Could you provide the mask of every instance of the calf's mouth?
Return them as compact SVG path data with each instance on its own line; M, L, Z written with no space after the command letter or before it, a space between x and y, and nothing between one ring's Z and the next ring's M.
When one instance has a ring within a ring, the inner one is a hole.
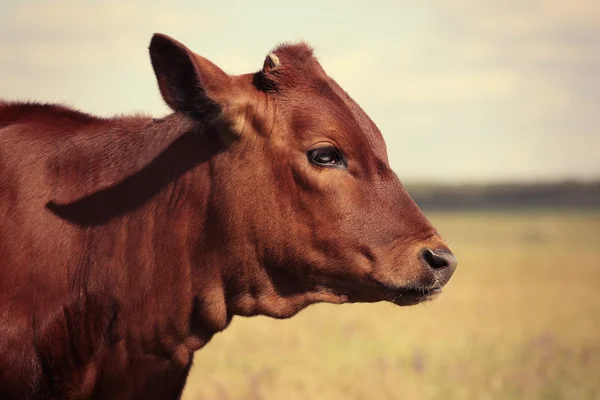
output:
M443 285L438 282L428 286L419 285L395 286L372 279L367 282L357 282L350 279L338 279L334 282L330 281L328 286L333 288L333 292L346 297L349 302L373 302L386 301L401 306L409 306L432 300L439 296L442 293Z

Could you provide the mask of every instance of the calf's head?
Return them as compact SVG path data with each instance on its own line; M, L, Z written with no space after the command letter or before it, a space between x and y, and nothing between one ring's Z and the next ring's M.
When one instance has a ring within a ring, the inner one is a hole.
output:
M192 52L180 43L164 35L154 35L150 47L151 59L164 100L177 113L183 114L203 125L203 135L212 135L224 148L210 159L210 193L206 205L207 234L202 240L211 255L225 268L220 273L228 293L236 293L227 301L237 314L249 315L260 313L286 318L312 302L368 302L386 300L401 305L415 304L434 297L449 280L456 266L454 256L405 190L390 167L383 137L375 124L335 81L326 74L306 44L281 45L267 56L259 72L231 77L209 61Z

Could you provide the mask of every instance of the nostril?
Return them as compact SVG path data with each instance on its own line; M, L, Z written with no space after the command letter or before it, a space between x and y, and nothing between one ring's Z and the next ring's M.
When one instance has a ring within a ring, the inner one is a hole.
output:
M430 249L425 249L423 252L423 258L428 265L432 268L436 269L443 268L447 266L447 261L442 257L441 257Z
M450 267L456 265L456 259L452 253L446 251L442 251L436 252L428 248L425 248L422 253L423 260L433 269L440 269Z

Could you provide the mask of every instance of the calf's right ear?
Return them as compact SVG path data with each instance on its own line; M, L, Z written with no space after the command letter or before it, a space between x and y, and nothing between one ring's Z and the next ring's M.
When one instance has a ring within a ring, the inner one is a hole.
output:
M181 43L163 34L154 34L149 47L149 51L153 68L156 76L161 94L165 102L173 111L183 113L204 120L211 120L219 117L222 107L219 101L230 84L230 77L218 67L208 60L194 53Z

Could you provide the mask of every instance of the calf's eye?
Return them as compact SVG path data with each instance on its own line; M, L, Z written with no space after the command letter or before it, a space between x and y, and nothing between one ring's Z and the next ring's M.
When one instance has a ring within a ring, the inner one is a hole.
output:
M307 153L308 158L311 163L315 165L327 167L333 167L344 168L346 167L346 163L343 157L337 148L333 146L326 146L310 150Z

